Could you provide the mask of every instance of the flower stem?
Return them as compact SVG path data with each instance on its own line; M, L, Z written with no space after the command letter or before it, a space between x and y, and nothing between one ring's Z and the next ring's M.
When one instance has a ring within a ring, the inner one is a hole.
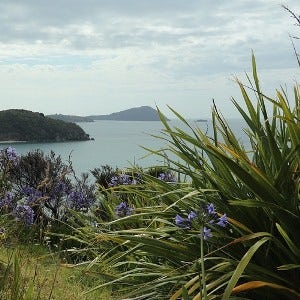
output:
M200 239L200 251L201 269L201 273L202 285L203 295L203 299L205 300L209 299L207 297L206 283L205 276L204 256L204 228L202 225L201 231L202 233ZM202 291L200 291L200 296L202 293ZM201 287L201 284L200 285ZM202 297L201 298L202 300Z

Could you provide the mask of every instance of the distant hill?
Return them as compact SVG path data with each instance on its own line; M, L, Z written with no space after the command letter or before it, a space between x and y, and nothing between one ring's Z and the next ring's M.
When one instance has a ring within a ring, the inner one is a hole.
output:
M160 121L160 119L157 111L151 107L147 106L142 106L140 107L132 108L118 112L106 115L95 115L87 116L90 118L94 120L106 120L127 121Z
M93 118L80 116L72 115L54 114L51 115L46 115L46 117L53 119L61 120L67 122L94 122Z
M85 133L81 127L74 123L68 123L60 120L56 120L46 117L41 113L18 109L12 109L8 110L0 111L0 141L21 141L44 142L78 141L81 140L89 140L89 135Z

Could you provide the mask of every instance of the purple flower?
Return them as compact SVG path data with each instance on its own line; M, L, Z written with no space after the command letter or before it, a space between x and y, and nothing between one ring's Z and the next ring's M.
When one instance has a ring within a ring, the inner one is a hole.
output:
M15 214L18 220L22 221L25 225L32 225L34 221L34 212L30 206L26 205L17 205L16 209L15 210Z
M19 157L16 151L16 149L10 146L7 148L6 149L6 154L9 160L14 161L19 159Z
M218 220L219 220L216 224L222 227L226 227L227 223L228 223L228 219L227 218L226 213L222 215Z
M175 223L178 227L186 229L190 229L191 227L191 223L188 219L184 218L177 214L175 218Z
M22 189L22 194L26 196L27 203L30 205L37 200L43 196L42 192L34 188L34 187L27 186Z
M131 184L131 180L129 176L130 175L125 174L121 174L119 178L120 178L120 184L127 185Z
M117 217L123 217L131 215L133 213L133 209L130 207L129 206L126 202L122 201L124 202L122 202L118 205L116 206L115 211Z
M54 194L57 194L55 195L68 192L68 187L66 183L62 181L58 182L56 182L53 187L53 190Z
M173 173L170 171L165 171L167 172L160 173L157 178L162 181L169 182L176 182L176 180Z
M93 201L90 199L81 191L73 190L75 191L70 192L70 194L68 196L69 202L70 200L71 207L75 209L76 210L86 209L89 208Z
M215 210L214 206L211 202L208 206L207 204L207 208L206 206L208 214L213 215L216 213Z
M10 192L6 192L5 196L1 199L0 200L0 209L12 209L13 205L13 194Z
M188 214L188 221L190 222L194 221L192 220L198 217L198 216L196 212L192 211Z
M135 179L132 179L128 174L124 174L124 173L122 174L113 176L110 181L109 185L110 187L114 187L120 185L129 185L134 184L134 185L138 183L139 182Z
M216 224L224 228L228 222L226 214L224 214L219 218L214 206L212 203L211 203L201 208L203 209L198 211L192 210L190 211L186 218L183 217L177 214L175 218L175 224L179 227L186 229L191 229L192 227L196 229L200 226L203 227L203 232L198 235L202 237L206 240L212 236L211 229L204 226L205 225L212 226L210 225Z
M212 237L211 229L209 228L203 227L203 236L204 240L206 240Z
M113 176L111 179L110 183L109 184L110 187L117 186L118 184L118 177L117 176Z

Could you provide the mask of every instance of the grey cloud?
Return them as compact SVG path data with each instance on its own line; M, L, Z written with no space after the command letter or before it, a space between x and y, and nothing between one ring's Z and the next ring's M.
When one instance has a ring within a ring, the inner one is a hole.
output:
M71 49L78 51L84 51L90 49L114 49L130 47L149 49L157 44L161 47L173 47L179 51L178 56L189 53L190 57L182 60L182 68L178 67L182 72L197 68L213 72L220 67L224 70L231 69L238 63L239 67L243 66L243 61L252 48L258 48L258 52L262 53L266 50L276 48L276 52L282 54L285 49L278 40L271 36L261 36L257 30L265 29L258 26L257 22L265 23L269 26L283 19L285 13L275 1L263 0L226 1L220 0L213 1L159 0L132 0L128 1L96 0L88 0L84 1L74 0L46 1L34 0L12 0L5 3L0 3L0 42L8 44L15 43L32 44L39 40L46 44L56 45L65 41L66 52ZM163 55L156 60L166 61L166 69L170 60L174 59ZM274 57L278 66L288 62ZM85 26L90 26L92 32L80 30ZM290 6L300 7L297 1L293 0ZM286 24L289 20L286 15Z

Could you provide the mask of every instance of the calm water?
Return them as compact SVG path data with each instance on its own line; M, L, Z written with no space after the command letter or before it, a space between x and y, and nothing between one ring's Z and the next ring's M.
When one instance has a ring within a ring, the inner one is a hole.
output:
M143 157L150 153L140 147L143 146L155 150L157 150L165 146L165 142L150 135L159 135L163 127L162 122L141 122L137 121L133 122L125 121L98 121L89 123L78 123L89 135L95 139L94 141L69 142L57 143L24 143L0 144L0 148L4 148L10 145L16 148L19 154L23 154L36 149L40 149L48 154L52 150L66 161L70 155L74 168L77 173L86 172L102 165L108 164L113 167L123 168L135 164L142 166L149 166L162 163L162 159L157 156L153 156ZM237 133L241 132L242 137L241 120L231 120L230 123ZM206 122L198 122L197 126L211 133L211 121ZM178 120L173 120L168 123L171 126L181 126Z

